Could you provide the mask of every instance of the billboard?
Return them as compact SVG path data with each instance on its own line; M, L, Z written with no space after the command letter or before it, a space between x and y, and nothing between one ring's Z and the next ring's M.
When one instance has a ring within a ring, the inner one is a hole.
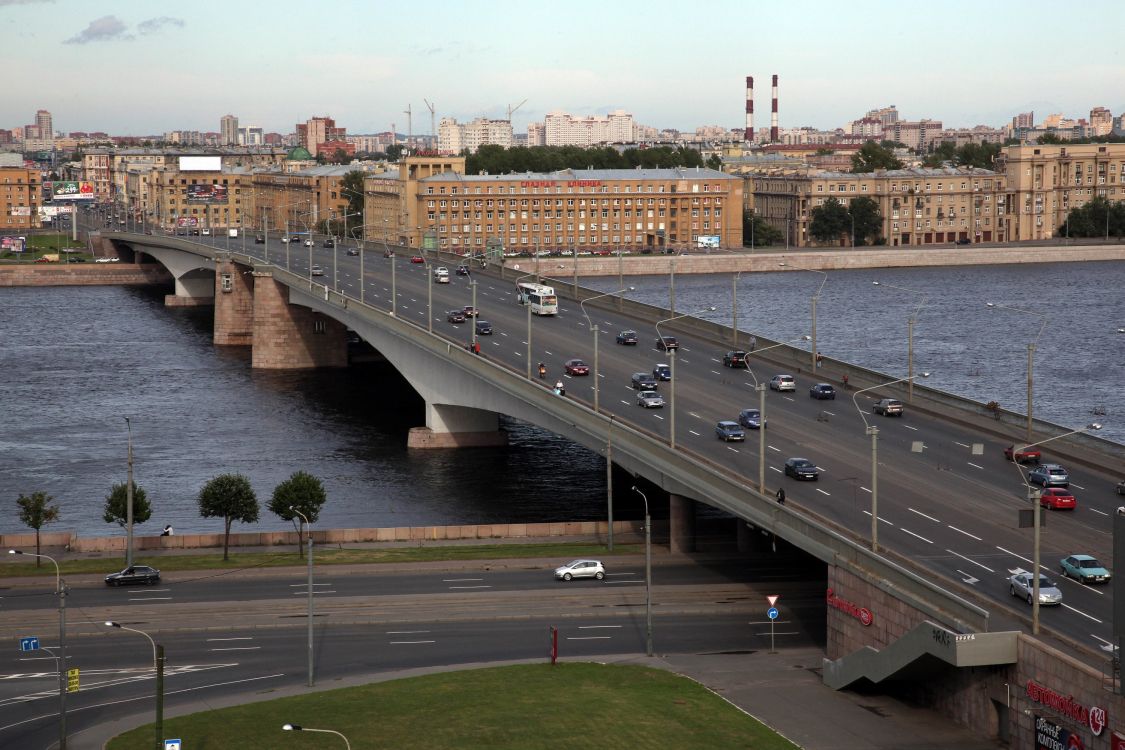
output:
M89 181L47 181L42 183L43 197L45 201L69 201L74 200L91 201L95 200L95 192L94 183Z
M202 185L187 185L186 200L190 203L225 203L228 199L227 186L214 184L206 184Z
M31 208L27 206L12 206L10 209L10 216L30 217L31 213Z
M176 226L181 227L197 227L199 223L198 218L194 217L181 217L176 220Z
M26 238L22 237L5 236L0 238L0 251L16 253L21 253L25 251Z
M212 171L219 172L222 168L222 156L181 156L179 159L179 169L181 172L188 171Z
M697 248L718 248L720 245L720 236L714 235L701 235L696 238L697 240Z

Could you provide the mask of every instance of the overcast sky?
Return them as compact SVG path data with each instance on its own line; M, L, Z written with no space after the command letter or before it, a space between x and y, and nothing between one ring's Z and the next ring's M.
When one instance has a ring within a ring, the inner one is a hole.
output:
M769 125L771 74L780 75L780 125L835 128L873 108L895 104L904 119L939 118L946 126L1003 125L1018 111L1086 117L1093 106L1108 106L1116 116L1125 106L1125 67L1118 35L1125 24L1123 0L1086 0L1078 4L1030 0L1015 5L974 0L936 0L930 3L719 0L564 0L432 0L416 3L376 0L323 3L250 0L0 0L0 129L32 123L37 108L52 111L56 131L101 131L121 135L158 134L175 129L217 131L221 115L234 114L245 124L287 134L312 115L330 115L351 134L407 129L407 106L413 110L413 133L432 132L427 99L441 118L505 117L507 107L522 104L511 119L517 133L555 109L586 116L623 108L641 124L690 130L702 125L743 127L745 77L756 77L756 126Z

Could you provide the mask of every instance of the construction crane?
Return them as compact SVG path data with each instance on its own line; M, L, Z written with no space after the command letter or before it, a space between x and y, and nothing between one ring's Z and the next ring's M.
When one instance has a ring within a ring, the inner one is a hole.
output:
M424 99L424 103L429 110L431 115L431 137L436 138L435 115L435 105L431 103Z
M408 119L408 134L407 142L408 147L412 138L412 108L409 103L407 109L402 112L407 115Z
M529 100L525 99L513 108L510 104L507 109L507 119L510 124L512 118L512 114L525 104Z

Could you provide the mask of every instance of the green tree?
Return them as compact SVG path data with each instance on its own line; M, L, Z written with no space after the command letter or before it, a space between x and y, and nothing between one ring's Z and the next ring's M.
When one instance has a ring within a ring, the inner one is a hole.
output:
M876 241L881 237L882 219L878 204L873 198L863 196L851 200L847 208L851 221L849 232L854 227L853 245L866 245L868 237Z
M722 169L722 158L717 154L713 154L706 160L706 166L711 169L721 171Z
M51 505L54 498L42 491L37 491L28 496L20 495L17 501L20 521L29 527L34 529L36 533L36 555L40 554L40 531L43 526L58 520L60 513L57 505ZM36 567L40 565L40 558L36 557Z
M302 536L302 516L292 510L300 511L310 524L317 522L321 508L327 499L322 483L319 479L303 471L297 471L274 489L269 505L269 510L284 520L293 522L298 533L299 543L299 554L304 548L304 540Z
M986 143L968 143L958 149L956 161L958 165L991 170L995 165L995 161L1002 149L998 144Z
M341 180L341 187L348 202L346 212L348 214L359 214L346 219L343 234L348 235L350 226L362 226L364 210L364 173L360 170L353 170L346 173Z
M782 232L763 218L748 211L743 211L743 245L747 247L754 247L767 246L782 242L783 238Z
M940 167L947 162L955 162L957 158L957 150L953 141L944 141L937 145L933 150L923 161L923 166L934 168Z
M851 223L847 209L834 197L829 197L823 205L812 208L809 232L818 242L833 242L839 239L840 235L849 230Z
M815 155L820 156L825 156L833 154L834 150L832 148L825 146L821 146L815 151Z
M1062 139L1055 133L1048 132L1038 137L1037 142L1042 145L1056 145L1069 142Z
M895 157L890 147L873 142L868 140L852 158L852 171L859 173L873 172L877 169L899 169L903 168L903 163Z
M248 479L240 474L224 474L209 480L200 491L198 501L201 516L205 518L219 517L224 519L224 560L228 560L229 537L231 525L236 520L245 523L257 522L259 518L259 503Z
M105 499L103 519L106 523L116 523L122 527L126 526L128 513L127 482L113 484L110 492ZM147 494L145 490L133 483L133 518L134 524L144 523L151 518L151 506L147 499Z

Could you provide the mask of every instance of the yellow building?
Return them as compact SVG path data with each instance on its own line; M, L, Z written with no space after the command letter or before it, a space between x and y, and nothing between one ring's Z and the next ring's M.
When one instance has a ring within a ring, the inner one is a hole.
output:
M38 210L42 203L40 175L38 169L29 169L22 167L0 167L0 232L4 232L31 229L40 227Z
M249 203L251 212L247 219L247 226L257 229L307 231L311 228L319 228L324 221L342 219L347 212L349 197L343 190L343 177L356 168L348 165L321 165L295 172L268 171L255 173L249 187Z

